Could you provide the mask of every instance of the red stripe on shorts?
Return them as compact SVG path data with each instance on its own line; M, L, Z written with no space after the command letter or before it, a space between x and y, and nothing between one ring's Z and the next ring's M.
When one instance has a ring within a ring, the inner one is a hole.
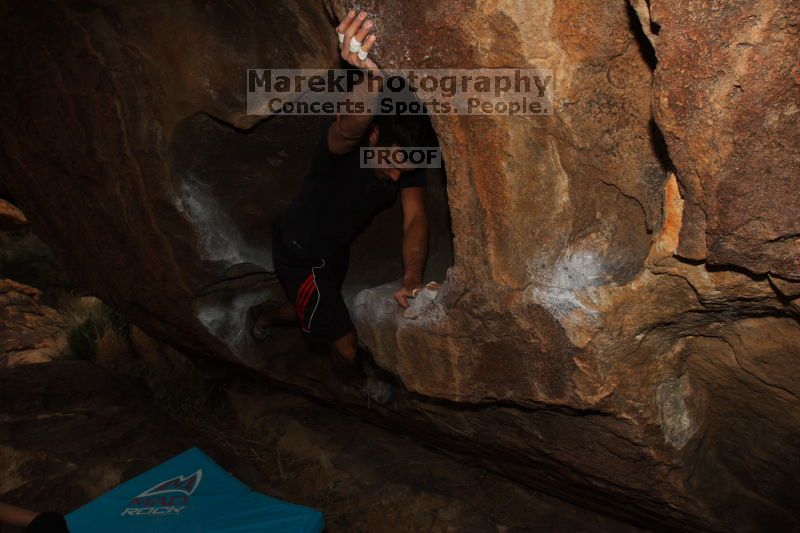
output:
M306 308L313 294L316 292L317 288L312 274L308 279L312 282L308 284L308 288L304 292L304 294L297 309L298 311L298 316L300 320L302 327L305 327L305 323L304 318Z
M301 301L302 301L312 285L313 279L313 274L310 274L304 281L300 286L297 293L295 305L296 312L299 314Z

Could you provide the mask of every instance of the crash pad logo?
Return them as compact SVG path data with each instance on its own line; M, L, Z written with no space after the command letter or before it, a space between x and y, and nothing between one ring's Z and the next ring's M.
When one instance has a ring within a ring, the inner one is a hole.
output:
M121 516L136 516L149 515L153 516L178 515L187 509L191 496L200 484L204 472L200 469L188 476L180 475L168 480L159 483L135 497L130 502L127 508L123 510Z

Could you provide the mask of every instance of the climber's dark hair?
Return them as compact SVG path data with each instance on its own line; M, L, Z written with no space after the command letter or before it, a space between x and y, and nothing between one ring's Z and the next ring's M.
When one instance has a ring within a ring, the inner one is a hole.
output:
M423 147L438 146L438 141L427 114L408 114L392 115L387 114L375 116L374 123L378 128L378 146L390 146L394 144L401 146L419 146Z
M427 147L438 146L438 139L431 125L430 119L423 104L412 90L406 89L396 92L384 91L381 96L389 98L395 111L399 109L423 111L417 114L404 113L400 114L379 114L374 118L374 123L378 128L378 146L390 146L394 144L401 146L410 146Z

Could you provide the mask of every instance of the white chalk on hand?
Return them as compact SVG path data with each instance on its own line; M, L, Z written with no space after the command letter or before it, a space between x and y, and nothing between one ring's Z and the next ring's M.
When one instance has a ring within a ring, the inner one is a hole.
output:
M368 52L362 51L364 50L359 50L357 53L359 59L362 61L366 60L368 56Z
M349 51L353 53L356 53L361 51L361 47L362 43L358 41L353 37L350 42L349 45Z
M344 41L344 33L338 32L337 30L338 41L340 45L343 45Z
M427 283L424 287L418 288L412 290L412 298L416 298L417 294L421 291L425 289L434 292L438 292L439 288L439 283L432 281Z
M438 297L438 293L439 285L433 281L423 287L412 290L413 298L408 300L409 307L404 310L403 314L403 318L411 320L415 320L424 315L433 316L436 314L435 303Z

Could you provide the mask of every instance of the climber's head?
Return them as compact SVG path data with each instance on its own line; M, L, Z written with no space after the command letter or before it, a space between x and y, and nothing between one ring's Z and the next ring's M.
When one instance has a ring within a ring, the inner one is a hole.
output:
M375 116L370 132L370 145L375 146L390 146L395 145L413 147L411 146L426 147L435 146L436 138L427 115L421 114L406 114L394 115L387 114Z
M401 114L399 115L377 115L374 120L369 131L368 140L369 145L373 147L430 147L439 145L427 115L411 114ZM418 170L412 165L387 168L376 168L375 172L379 177L391 179L396 182L403 173Z

